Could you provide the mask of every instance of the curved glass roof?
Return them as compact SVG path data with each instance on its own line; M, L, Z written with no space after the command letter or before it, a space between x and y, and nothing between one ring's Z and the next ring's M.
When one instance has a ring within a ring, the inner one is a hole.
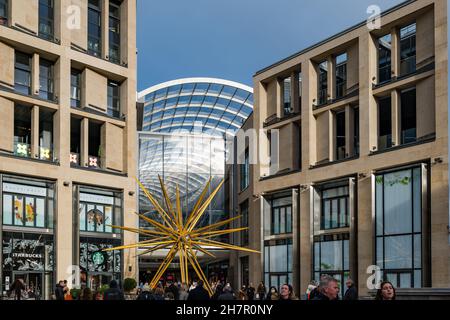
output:
M138 93L138 100L144 104L143 121L143 131L166 133L178 132L201 133L207 133L214 135L227 133L232 134L236 133L253 111L253 89L240 83L214 78L187 78L167 82L160 84Z

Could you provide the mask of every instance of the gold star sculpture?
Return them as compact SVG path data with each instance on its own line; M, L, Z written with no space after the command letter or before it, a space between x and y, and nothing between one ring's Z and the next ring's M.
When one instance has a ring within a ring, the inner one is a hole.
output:
M167 211L157 201L143 185L138 179L137 182L144 193L161 217L164 223L160 223L143 215L135 213L142 219L154 227L152 230L140 228L133 228L117 226L110 226L117 229L144 235L152 239L132 244L103 250L106 251L121 250L135 248L143 248L146 250L138 255L142 255L163 249L170 248L168 253L153 278L150 284L151 288L156 288L161 277L178 254L182 283L189 283L188 265L191 265L197 275L203 282L205 287L212 297L213 292L206 277L201 268L197 258L196 253L199 251L215 259L215 255L208 251L207 248L218 248L256 253L261 252L254 250L220 242L210 239L218 236L248 230L248 228L218 229L242 217L238 216L200 228L195 228L208 207L224 183L223 179L215 189L203 203L203 200L209 189L211 182L210 178L198 199L192 211L185 220L182 213L179 188L176 184L176 205L174 207L169 197L165 186L161 177L158 175Z

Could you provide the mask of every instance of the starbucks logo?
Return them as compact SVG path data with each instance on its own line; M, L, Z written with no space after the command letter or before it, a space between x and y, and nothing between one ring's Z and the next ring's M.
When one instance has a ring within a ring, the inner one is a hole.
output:
M100 252L95 252L92 257L93 261L95 265L99 265L103 264L104 260L104 255Z

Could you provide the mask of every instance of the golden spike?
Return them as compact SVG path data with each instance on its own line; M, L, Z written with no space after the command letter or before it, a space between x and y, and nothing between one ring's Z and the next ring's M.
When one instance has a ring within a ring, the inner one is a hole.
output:
M198 222L203 214L214 198L222 186L224 182L224 180L222 180L217 187L210 195L208 198L200 208L197 212L191 223L187 228L189 232L191 232Z
M159 250L164 249L172 244L166 244L164 245L159 245L151 249L145 250L145 251L135 255L134 258L144 255L145 255L152 252Z
M178 219L178 223L180 227L179 229L180 231L183 230L183 219L181 205L179 187L177 183L176 185L176 208Z
M156 221L147 217L144 216L137 213L136 213L137 215L147 222L153 225L159 229L166 232L166 234L171 235L172 235L172 238L177 239L179 234L176 231L164 226Z
M191 247L188 247L189 252L190 250L191 257L194 262L194 264L197 268L198 269L198 273L197 273L199 276L203 281L204 285L211 296L213 295L213 292L206 277L203 272L200 265L199 264L196 256ZM191 263L192 265L192 262Z
M186 278L186 272L185 268L186 266L184 260L184 246L185 245L181 244L181 247L179 251L180 267L182 283L187 283Z
M198 229L193 230L193 234L201 233L210 229L214 229L230 223L231 222L238 219L242 217L243 216L237 216L223 221L206 226Z
M177 221L173 208L173 206L166 189L162 179L160 175L158 173L158 176L163 194L164 199L168 210L169 212L172 216L173 220L178 228L179 231L181 227L181 226Z
M178 246L173 246L165 258L163 262L160 266L157 272L153 278L150 285L151 288L154 289L162 275L167 269L175 256L177 249Z
M204 249L197 245L192 246L196 249L194 250L197 250L213 258L215 258L217 257L213 254Z
M124 227L111 225L109 226L108 224L108 226L113 228L131 232L146 235L155 235L153 236L161 235L163 236L167 234L167 233L160 232L151 230L138 229L134 228Z
M212 178L210 178L202 192L197 201L191 213L187 219L185 225L186 226L188 226L191 221L191 220L195 215L197 211L200 206L203 199L207 192L208 192L210 184L211 184Z
M137 180L140 187L158 212L159 212L164 221L168 226L172 226L172 227L176 226L171 218L164 210L157 201L157 200L153 198L153 197L148 191L142 183L138 180Z
M194 234L190 237L194 239L197 237L200 237L207 238L225 234L234 233L247 230L250 228L246 227L244 228L239 228L222 230L206 232L199 235L195 234Z
M199 238L199 239L191 242L194 244L204 246L208 246L217 247L225 249L230 249L234 250L241 251L256 253L260 253L259 251L251 249L223 243L215 241L208 239Z

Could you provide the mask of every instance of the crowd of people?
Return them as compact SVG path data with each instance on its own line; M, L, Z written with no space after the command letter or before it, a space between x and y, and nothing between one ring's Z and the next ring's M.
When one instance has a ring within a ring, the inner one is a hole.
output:
M275 286L271 286L268 291L263 281L255 288L252 283L243 286L238 290L234 290L230 284L221 281L217 281L210 284L214 294L210 297L208 291L205 287L203 281L199 280L188 284L180 283L169 281L164 284L161 281L156 288L152 289L148 283L141 283L138 288L135 296L137 300L176 300L195 301L216 300L220 301L231 300L247 300L251 301L274 300L300 300L295 295L292 285L288 284L283 284L278 290ZM320 279L320 283L313 281L309 284L305 293L304 300L341 300L340 295L339 280L327 275L323 275ZM107 288L100 297L88 287L82 288L77 300L125 300L126 298L123 292L119 287L117 281L112 280ZM377 300L396 300L396 292L392 283L386 281L381 283L375 298ZM53 297L57 300L73 300L66 280L57 282ZM358 294L353 280L349 278L345 282L346 288L342 300L358 300ZM25 286L22 280L18 278L10 290L10 295L14 295L14 299L18 300L22 299Z

